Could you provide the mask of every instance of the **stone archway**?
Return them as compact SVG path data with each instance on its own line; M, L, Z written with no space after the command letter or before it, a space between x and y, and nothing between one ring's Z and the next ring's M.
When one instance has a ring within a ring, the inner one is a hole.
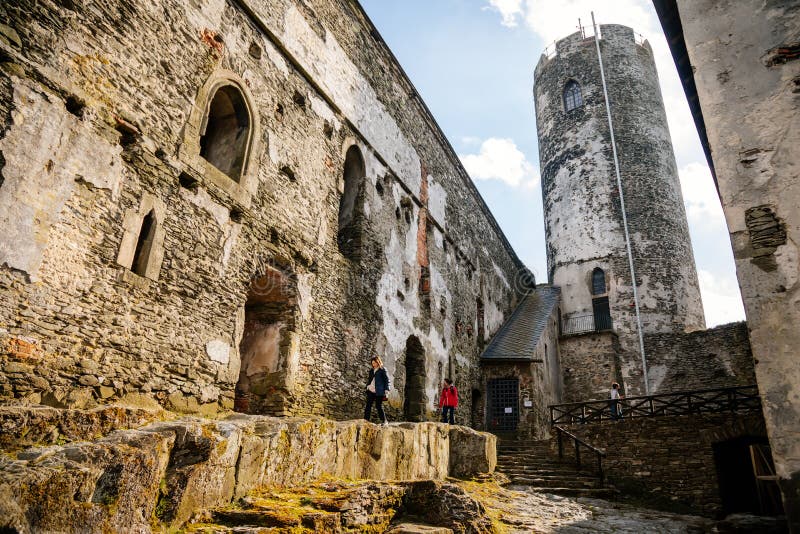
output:
M410 336L406 342L405 361L405 379L403 412L404 420L416 422L423 421L426 409L427 399L425 392L425 382L426 376L424 348L416 336Z
M290 393L287 389L288 369L287 363L295 324L296 292L292 277L276 268L268 267L265 274L252 281L245 305L245 317L243 333L239 348L241 364L235 395L235 410L239 412L276 415L283 414L288 404Z

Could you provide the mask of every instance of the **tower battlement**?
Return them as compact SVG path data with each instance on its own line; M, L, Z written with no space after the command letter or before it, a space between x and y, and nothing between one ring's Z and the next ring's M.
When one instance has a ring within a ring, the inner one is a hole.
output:
M568 55L588 47L594 48L594 35L586 31L577 31L552 43L540 57L535 70L535 78L539 76L540 70L545 68L554 57L560 55ZM623 25L612 24L599 25L601 42L612 43L616 46L624 46L626 43L645 50L652 56L652 48L647 40L631 28ZM591 27L586 28L591 32Z

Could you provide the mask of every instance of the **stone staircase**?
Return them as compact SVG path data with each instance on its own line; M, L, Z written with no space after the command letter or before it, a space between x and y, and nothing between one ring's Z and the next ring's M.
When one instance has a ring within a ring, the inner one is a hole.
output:
M565 452L565 459L561 461L556 453L551 450L549 440L502 440L498 442L497 453L498 459L497 470L508 477L511 485L526 486L533 491L567 496L612 499L618 494L617 490L610 486L601 484L598 474L590 468L594 459L586 457L583 459L589 463L579 470L574 462L571 450Z

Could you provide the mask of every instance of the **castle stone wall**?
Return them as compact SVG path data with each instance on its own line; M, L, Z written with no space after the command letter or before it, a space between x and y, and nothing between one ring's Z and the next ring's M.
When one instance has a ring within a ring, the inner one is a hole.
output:
M567 429L587 442L605 451L603 466L608 482L628 494L646 495L650 503L678 511L696 513L713 517L719 515L723 510L714 451L715 445L744 440L760 443L767 442L762 414L709 414L703 415L658 417L624 420L617 423L570 425ZM749 469L749 453L739 467ZM566 454L571 454L567 444Z
M719 326L708 330L676 334L647 334L644 339L652 394L678 391L751 385L756 383L755 371L746 322L738 322Z
M778 0L765 3L754 1L681 1L677 4L708 136L722 203L730 233L755 362L755 369L787 514L792 531L800 531L800 401L800 367L797 362L800 349L800 266L798 259L800 238L800 161L797 148L800 144L800 61L796 58L800 28L800 6L792 0Z
M620 361L621 351L618 336L612 332L599 332L561 338L559 346L563 376L564 390L563 403L591 400L603 400L609 397L612 382L620 382Z
M452 375L460 384L478 385L477 298L483 299L486 338L494 333L517 302L516 278L522 266L435 123L362 12L349 1L240 0L205 2L115 0L101 5L25 1L2 5L0 84L0 227L0 395L3 399L79 407L140 395L173 409L203 413L232 408L274 414L321 414L338 418L360 414L370 354L382 355L392 380L388 411L393 419L401 416L406 386L406 346L413 337L422 346L420 395L432 401L443 376ZM236 87L249 109L249 150L240 180L230 179L199 155L210 99L220 84ZM344 158L351 145L362 153L364 175L354 205L359 228L356 258L345 258L337 244L339 202L344 190ZM145 218L154 220L146 269L131 272ZM239 348L243 342L264 352L243 364ZM234 392L243 367L247 392L239 399Z

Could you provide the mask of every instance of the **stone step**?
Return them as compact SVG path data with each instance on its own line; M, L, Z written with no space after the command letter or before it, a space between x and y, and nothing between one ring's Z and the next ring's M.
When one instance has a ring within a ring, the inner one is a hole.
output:
M553 454L557 452L549 447L543 448L535 448L527 447L515 448L511 448L497 447L498 455L513 454L524 454L528 453L547 454Z
M522 457L512 457L500 456L498 459L498 463L559 463L568 464L575 463L574 457L567 457L560 459L557 457L544 457L540 456ZM585 460L582 456L582 461L586 461Z
M612 488L582 488L560 487L548 487L536 486L512 480L509 488L514 490L513 485L525 486L525 491L533 491L539 493L546 493L572 497L583 497L603 499L609 500L613 499L617 496L618 491Z
M583 467L579 469L575 463L555 462L497 462L497 468L520 468L545 469L563 472L591 472L590 466L594 467L594 464L582 464Z
M520 454L522 453L513 455L507 454L498 454L497 456L499 461L504 459L521 460L535 460L558 461L558 454ZM564 458L574 457L574 454L566 455L565 453Z
M574 463L563 463L559 462L545 463L535 463L525 462L513 463L510 462L506 463L497 463L497 469L512 469L523 468L534 469L551 470L565 473L574 472L580 472L589 474L596 472L596 463L582 463L580 468Z
M557 488L562 488L566 487L576 489L593 489L600 488L599 479L592 480L556 479L544 479L539 477L524 475L518 475L506 474L513 484L518 484L538 487Z
M584 475L580 476L567 476L544 472L516 471L498 471L510 478L515 477L526 477L535 478L543 480L548 480L557 481L562 484L566 484L572 481L579 483L589 482L596 483L599 481L599 477L595 476L588 476Z

